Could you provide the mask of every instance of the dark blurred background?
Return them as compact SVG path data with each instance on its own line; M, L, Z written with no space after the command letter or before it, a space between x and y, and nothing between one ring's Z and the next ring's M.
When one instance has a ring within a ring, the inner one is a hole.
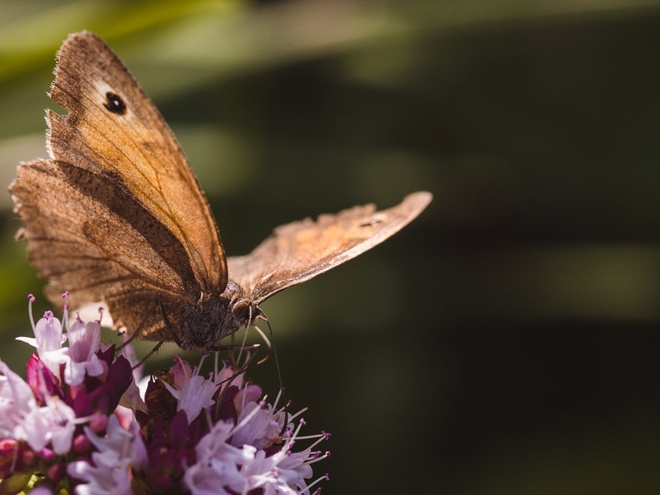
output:
M648 1L308 1L304 2L174 1L0 1L0 180L8 185L19 161L45 156L43 108L55 106L47 98L56 49L69 32L92 29L114 48L158 105L179 138L210 199L229 255L247 253L278 224L367 202L389 207L414 190L431 190L436 198L426 213L394 238L350 263L268 301L263 307L273 325L285 386L295 409L309 405L307 432L330 430L332 458L316 466L318 474L331 473L325 494L643 494L660 493L660 194L660 71L660 3ZM41 294L42 283L26 260L25 245L11 240L18 225L4 195L0 249L1 359L21 370L31 350L12 338L30 333L25 294ZM271 359L251 374L273 397L278 385ZM168 366L177 348L170 346L149 362L152 369ZM49 308L42 295L35 314Z

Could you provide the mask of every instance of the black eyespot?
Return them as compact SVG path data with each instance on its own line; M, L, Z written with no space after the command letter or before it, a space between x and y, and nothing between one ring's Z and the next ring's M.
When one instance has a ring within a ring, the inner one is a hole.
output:
M120 115L124 115L126 112L126 105L122 98L116 94L111 92L107 92L105 96L106 96L106 102L104 103L104 107L111 112Z

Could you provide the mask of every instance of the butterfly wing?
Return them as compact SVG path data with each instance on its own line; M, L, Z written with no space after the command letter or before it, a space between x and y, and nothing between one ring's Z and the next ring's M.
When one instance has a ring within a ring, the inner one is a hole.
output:
M339 213L321 215L316 220L308 219L280 226L248 256L228 257L228 267L231 281L237 284L252 299L258 304L274 294L286 288L306 281L365 252L393 235L419 215L431 201L432 195L427 192L417 192L406 197L401 204L378 212L374 205L357 206Z
M62 302L58 295L69 289L76 305L103 300L108 304L116 324L151 340L174 337L168 321L178 328L182 305L195 303L202 293L220 295L227 284L226 260L209 206L175 138L155 107L118 58L102 40L89 32L70 35L60 50L50 97L69 111L65 116L48 111L49 132L47 142L51 159L25 163L19 166L17 179L10 188L17 212L26 225L21 234L27 239L29 255L43 277L49 280L47 294L53 303Z
M18 233L27 239L29 256L43 277L49 280L47 294L53 302L61 302L60 295L68 289L76 304L105 300L117 325L126 327L133 333L140 327L139 336L158 341L166 330L159 308L183 294L199 294L199 288L185 251L178 239L131 196L130 192L122 182L104 173L98 174L65 162L45 160L20 164L16 180L10 188L17 212L27 227Z
M50 131L48 144L51 157L97 174L104 173L122 183L139 202L168 230L174 235L185 249L196 280L204 292L220 294L228 283L226 262L218 231L209 206L186 159L175 138L159 112L120 60L100 38L88 32L69 35L59 51L55 78L50 95L54 101L70 111L65 117L51 111L48 115Z

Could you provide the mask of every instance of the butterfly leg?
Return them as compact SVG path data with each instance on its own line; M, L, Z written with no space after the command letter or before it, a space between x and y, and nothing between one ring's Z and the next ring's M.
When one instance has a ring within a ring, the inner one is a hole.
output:
M244 344L237 344L233 345L218 345L210 347L208 351L217 352L225 352L242 351L247 350L249 351L254 350L254 351L258 350L261 346L260 344L242 345Z
M117 347L117 351L121 351L125 347L133 341L137 339L141 329L142 329L148 320L149 316L148 314L141 322L136 329L121 345ZM149 351L147 355L142 358L139 362L132 367L132 369L136 369L144 364L148 358L158 351L161 346L167 341L167 338L163 338ZM169 322L163 310L162 303L158 302L160 307L167 325L170 327Z
M132 334L118 346L116 350L120 351L125 347L136 339L138 338L139 333L144 326L150 315L146 315L141 322Z
M139 367L143 365L149 357L156 353L159 349L166 341L167 340L163 339L158 342L138 363L133 366L132 365L132 370L134 370Z

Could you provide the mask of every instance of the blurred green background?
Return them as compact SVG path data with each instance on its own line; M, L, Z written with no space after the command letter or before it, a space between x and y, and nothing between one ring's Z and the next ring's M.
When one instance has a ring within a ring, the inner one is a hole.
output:
M639 494L660 492L660 145L660 3L614 0L538 1L308 1L304 2L0 0L0 183L9 184L19 161L45 156L43 108L55 106L46 98L57 48L68 33L88 28L108 41L158 105L179 138L213 206L228 254L245 254L281 223L368 202L389 207L414 190L427 189L436 196L429 210L397 236L362 257L267 302L263 307L273 325L285 384L296 409L307 405L308 432L330 430L332 458L318 465L318 475L328 471L332 480L322 483L325 494ZM20 370L31 351L12 337L29 333L25 294L41 294L42 284L26 261L24 244L11 240L17 226L7 194L1 198L3 235L0 239L0 306L4 336L0 357ZM251 375L273 395L278 387L271 359ZM176 349L171 345L149 363L154 368L168 366ZM41 296L36 314L49 307Z

